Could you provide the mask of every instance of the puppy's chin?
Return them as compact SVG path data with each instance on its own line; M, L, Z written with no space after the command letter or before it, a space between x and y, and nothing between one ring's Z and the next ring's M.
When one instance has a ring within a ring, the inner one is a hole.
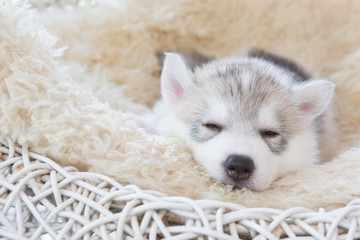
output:
M235 191L235 190L248 189L253 191L257 191L253 186L251 179L251 178L246 180L237 182L227 177L225 177L221 182L226 185L228 185L232 186L232 190Z
M237 190L246 189L257 192L263 191L269 188L271 184L271 182L267 184L262 185L258 185L254 183L254 179L250 177L249 179L242 181L237 182L227 177L221 181L224 184L232 186L232 190L235 191Z

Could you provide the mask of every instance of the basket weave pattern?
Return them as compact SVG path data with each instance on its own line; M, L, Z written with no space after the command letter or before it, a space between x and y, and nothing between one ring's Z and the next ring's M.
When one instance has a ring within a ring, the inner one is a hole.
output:
M164 239L271 239L305 237L320 239L351 239L360 238L360 199L351 202L347 207L328 212L321 209L317 212L297 207L289 209L285 211L265 208L246 208L240 205L210 200L195 201L182 197L169 197L155 191L144 191L133 185L123 186L112 179L101 174L80 172L72 167L61 167L49 158L29 152L27 146L18 147L10 139L0 138L0 236L9 239L38 239L45 234L54 239Z

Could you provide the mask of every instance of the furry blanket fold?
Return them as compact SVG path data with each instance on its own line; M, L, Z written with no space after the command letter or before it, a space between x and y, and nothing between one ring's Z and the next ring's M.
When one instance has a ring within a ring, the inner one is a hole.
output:
M360 22L360 3L356 1L339 2L335 0L290 2L273 1L223 1L220 6L218 1L105 1L95 8L87 8L72 12L61 11L37 13L15 2L2 0L0 10L0 134L9 136L20 144L27 142L33 151L46 155L65 165L73 165L85 171L93 171L106 174L125 184L130 183L146 189L158 190L171 195L180 195L198 199L207 198L236 202L249 207L269 207L284 208L299 206L315 209L322 207L329 209L345 206L350 200L360 197L360 147L358 149L360 120L360 33L358 29ZM298 60L305 63L321 76L329 79L337 84L335 105L338 118L340 143L337 159L298 172L278 180L267 191L255 192L244 190L232 191L230 187L224 186L213 180L192 158L190 152L182 140L175 137L151 136L131 121L124 118L122 112L145 112L159 96L159 67L156 61L155 52L160 49L171 50L195 48L208 55L221 56L252 46L264 48Z

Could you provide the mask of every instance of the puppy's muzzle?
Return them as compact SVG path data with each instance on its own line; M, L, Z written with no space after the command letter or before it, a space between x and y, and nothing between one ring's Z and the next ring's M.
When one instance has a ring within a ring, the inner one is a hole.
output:
M254 170L254 163L252 159L248 156L244 155L230 155L225 161L224 167L227 175L236 182L242 181L248 179L251 175Z

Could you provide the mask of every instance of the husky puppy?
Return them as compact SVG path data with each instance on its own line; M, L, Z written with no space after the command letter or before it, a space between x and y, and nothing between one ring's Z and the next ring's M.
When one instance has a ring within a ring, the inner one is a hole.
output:
M258 50L252 50L241 56L209 61L193 71L189 68L184 58L175 53L166 53L161 78L161 88L162 98L156 105L152 114L142 119L146 126L156 134L165 135L177 135L185 139L192 150L195 159L216 179L235 188L246 188L257 191L263 190L269 187L272 181L283 175L303 168L318 162L318 141L317 134L320 129L322 116L331 101L335 87L333 83L323 79L312 79L310 75L296 64L288 59Z

